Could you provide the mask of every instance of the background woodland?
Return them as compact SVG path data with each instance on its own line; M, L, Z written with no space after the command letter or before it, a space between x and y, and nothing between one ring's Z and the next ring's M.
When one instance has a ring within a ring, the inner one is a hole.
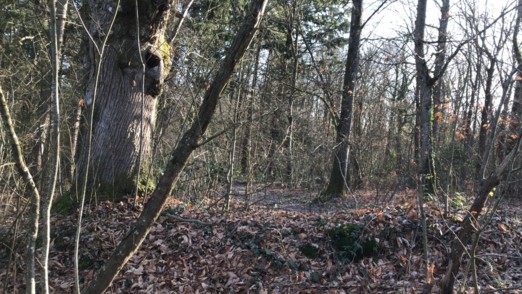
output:
M522 20L522 0L488 1L470 0L323 0L226 0L16 1L0 0L0 76L2 126L0 134L0 274L3 291L50 292L173 292L221 292L292 293L297 292L324 293L383 292L417 290L451 293L461 291L513 291L522 287L521 229L518 208L522 193L522 57L519 31ZM146 256L157 251L163 267L181 274L161 280L157 265ZM207 240L221 251L214 252L200 244ZM477 248L489 248L485 256L477 256ZM182 263L170 262L167 256L177 256ZM387 271L395 275L385 280Z

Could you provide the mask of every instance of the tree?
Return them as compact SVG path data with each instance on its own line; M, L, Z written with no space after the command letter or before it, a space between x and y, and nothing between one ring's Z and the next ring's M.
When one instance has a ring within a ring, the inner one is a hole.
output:
M42 214L43 224L42 228L43 242L41 257L43 273L42 293L49 294L49 254L51 238L50 239L51 229L51 209L55 195L58 179L59 165L61 153L60 138L61 129L60 124L60 77L59 72L60 68L63 39L68 4L68 0L60 1L52 0L50 13L51 19L50 33L51 47L52 79L52 106L53 124L52 141L54 145L52 148L52 173L50 179L48 191L43 199L42 206Z
M434 76L432 78L427 62L427 57L424 46L425 36L427 0L418 0L415 24L414 39L415 61L417 75L416 80L416 90L417 118L419 131L418 144L419 148L417 200L422 228L423 238L423 256L427 281L425 292L430 293L432 285L429 279L429 263L427 227L425 215L423 198L425 193L433 194L435 191L435 171L433 159L432 136L432 125L431 121L432 111L432 102L434 91L434 87L439 83L445 67L444 61L445 59L446 32L449 13L449 0L444 0L441 9L441 18L439 28L438 48L436 55Z
M521 152L520 148L522 140L522 131L518 132L519 138L515 145L507 156L503 158L501 162L488 177L481 181L479 189L466 217L462 223L462 228L452 242L451 251L445 275L441 281L441 293L450 294L454 292L454 286L455 280L460 268L462 256L466 249L465 244L467 244L473 233L477 231L479 217L490 194L493 190L496 187L505 179L508 174L512 172L512 166L513 162Z
M439 32L434 72L432 77L428 65L425 50L425 40L426 14L427 0L419 0L418 3L415 24L414 38L415 48L415 62L417 74L417 83L418 107L417 113L418 117L419 139L419 157L418 161L420 181L423 193L428 193L433 194L435 191L435 173L433 161L432 134L433 127L431 118L432 114L433 96L435 87L443 74L447 63L445 63L447 25L449 14L449 0L444 0L441 9L441 18L439 26ZM440 90L436 90L436 97L440 97Z
M477 182L481 181L484 175L482 174L484 170L481 169L481 162L484 157L487 140L487 135L490 129L492 108L493 108L493 82L495 75L495 70L498 59L496 57L500 52L503 46L502 46L507 40L507 36L501 33L499 42L495 46L493 53L486 46L484 38L483 36L481 41L485 44L479 49L485 53L489 64L485 66L485 77L484 100L484 104L481 111L481 116L479 124L478 152L477 150L478 158L476 165L477 173Z
M522 0L518 0L517 16L513 34L513 50L517 65L517 72L515 78L516 81L514 85L515 89L513 97L513 101L509 118L510 118L511 122L507 136L507 145L512 146L517 138L516 139L517 133L516 132L522 128L522 54L519 42L519 38L518 35L520 31L520 26L522 22ZM511 185L513 186L512 190L515 195L518 193L520 195L522 191L521 185ZM514 178L521 176L522 172L520 170L514 174ZM518 159L518 163L520 163L520 159Z
M445 274L440 283L441 293L454 293L454 284L461 265L461 260L471 236L479 231L481 215L488 199L496 187L511 176L517 169L514 164L521 152L522 132L520 128L513 130L515 139L507 154L499 159L499 164L493 167L491 172L487 173L487 168L493 164L488 164L497 137L502 110L507 104L506 102L510 93L511 84L517 82L517 68L509 73L502 82L502 94L499 105L494 115L491 119L491 131L487 134L488 138L483 138L484 142L483 152L479 169L478 188L476 196L471 205L458 233L452 241L451 252L448 258L448 263ZM486 83L486 102L490 97L491 85L488 77ZM522 10L519 9L514 31L517 32L517 28ZM492 54L486 48L485 52L492 64ZM518 5L522 4L521 0Z
M120 196L125 192L131 192L135 183L133 179L140 168L147 173L151 147L151 140L156 118L156 106L165 78L170 70L170 47L164 34L170 19L170 12L175 1L171 0L156 1L113 1L101 3L94 1L87 1L82 8L84 14L88 16L87 29L90 36L84 65L89 78L85 95L86 108L89 113L88 130L84 136L84 143L92 139L92 149L85 143L78 166L80 175L91 174L90 182L104 190ZM103 39L108 36L105 44Z
M346 66L343 83L341 109L340 120L336 128L336 144L334 150L332 169L328 186L325 192L326 195L337 196L341 196L345 194L347 189L347 180L346 180L348 168L349 149L350 147L349 140L351 129L353 110L353 101L356 81L358 72L360 39L362 27L362 0L353 0L353 6L350 26L349 47L346 62Z
M232 42L225 58L211 85L206 92L197 116L189 130L185 132L167 165L165 171L151 197L134 226L116 248L109 259L83 293L102 293L107 289L114 278L136 251L144 240L159 215L188 160L193 151L197 148L201 139L208 127L215 111L219 98L226 86L236 66L249 46L258 28L268 0L253 0L241 28Z

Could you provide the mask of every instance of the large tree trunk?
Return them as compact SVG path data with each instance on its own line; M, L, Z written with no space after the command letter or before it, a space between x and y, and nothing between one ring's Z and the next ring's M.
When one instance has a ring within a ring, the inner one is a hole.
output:
M268 0L254 0L241 28L234 39L221 66L209 88L205 94L196 119L189 130L185 132L166 166L165 171L151 197L140 216L125 238L118 245L109 259L84 291L85 294L96 294L103 293L110 285L114 278L136 251L144 240L160 213L167 200L169 195L192 152L198 147L198 142L204 134L213 116L220 96L227 84L237 64L250 44L260 24L261 19Z
M359 57L360 38L362 27L362 0L354 0L353 5L350 29L348 54L347 56L346 67L343 84L340 121L337 127L336 145L334 151L332 169L328 186L324 195L335 196L341 196L345 194L347 189L347 180L349 149L349 140L351 129L353 106L353 102L356 80L358 71Z
M137 8L134 1L122 1L117 8L117 1L104 2L90 1L84 6L92 21L88 25L89 32L93 39L89 43L88 53L84 60L89 77L85 99L88 113L92 111L92 130L87 132L86 136L92 135L91 162L89 166L90 180L105 191L118 196L132 191L134 178L141 162L144 172L148 167L148 162L151 152L151 139L156 117L157 96L161 93L162 85L170 67L170 48L164 36L173 0L151 1L139 0ZM79 164L80 174L85 173L88 165L87 154L88 150L84 148ZM110 33L104 48L102 40Z

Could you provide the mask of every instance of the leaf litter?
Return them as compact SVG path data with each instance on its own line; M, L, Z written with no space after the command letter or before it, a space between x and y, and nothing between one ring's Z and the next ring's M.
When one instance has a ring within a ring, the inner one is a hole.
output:
M114 281L107 293L418 293L426 281L422 257L421 227L413 197L407 193L382 208L370 204L354 210L341 202L317 213L294 207L290 210L274 209L266 205L251 206L247 210L242 203L227 213L173 200L163 211L139 250L129 261ZM498 293L517 293L522 287L522 227L520 223L520 205L505 205L491 217L492 223L483 231L476 253L477 272L481 289ZM130 201L117 203L103 202L85 215L81 237L80 268L83 286L91 280L139 215ZM52 245L50 255L50 280L53 293L73 293L73 259L75 216L54 215L53 220ZM436 285L444 274L446 257L450 254L451 241L457 232L465 210L454 209L446 219L433 202L426 205L428 227L430 263L430 277ZM329 232L343 226L355 226L357 230L356 245L361 240L375 240L377 245L375 254L351 261L342 257ZM457 291L465 293L472 290L469 257L464 256L461 272L457 278ZM23 291L23 276L18 274L15 284L12 278L6 278L7 271L3 266L0 270L0 281L8 281L8 292ZM371 194L361 195L359 203L372 203Z

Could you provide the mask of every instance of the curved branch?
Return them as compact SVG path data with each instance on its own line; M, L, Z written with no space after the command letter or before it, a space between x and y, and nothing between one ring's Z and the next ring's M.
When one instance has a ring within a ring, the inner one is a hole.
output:
M8 131L11 142L11 147L18 171L24 180L29 186L33 193L31 200L29 215L28 234L28 238L26 248L26 260L25 271L26 293L35 293L35 274L36 270L35 265L36 241L38 233L38 226L40 207L40 194L32 175L29 170L25 162L19 140L14 128L14 124L12 120L6 99L1 88L0 89L0 113Z

